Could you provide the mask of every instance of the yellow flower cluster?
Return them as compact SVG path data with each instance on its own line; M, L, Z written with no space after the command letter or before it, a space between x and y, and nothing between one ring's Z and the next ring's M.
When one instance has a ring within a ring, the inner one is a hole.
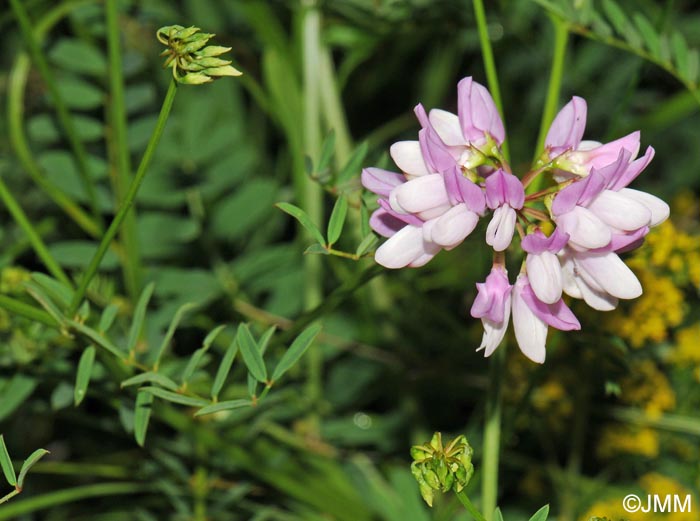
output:
M637 250L627 262L637 275L644 289L644 294L628 306L622 306L607 316L605 324L608 330L617 334L629 342L632 347L641 347L649 340L659 342L667 340L669 330L680 325L683 321L687 311L684 302L684 288L690 285L700 289L700 235L688 233L675 224L673 220L668 220L650 232L646 239L646 246ZM684 227L693 228L697 227L697 217L679 215L676 219L681 222L685 221ZM679 204L680 209L687 209L688 201Z
M699 517L696 509L692 507L697 504L697 497L692 497L690 512L659 512L639 513L633 516L623 508L623 500L626 494L608 498L595 503L580 517L580 521L587 521L593 517L606 517L613 521L624 519L643 519L647 521L698 521ZM682 504L687 494L691 494L690 490L672 478L654 472L643 475L639 480L639 485L644 493L637 493L642 501L642 506L646 507L647 495L658 495L663 502L666 496L670 494L672 502L674 496L678 496ZM629 493L636 493L632 489Z
M658 417L661 413L674 409L676 405L676 398L675 393L665 373L659 369L654 361L646 359L633 364L629 374L622 379L620 385L622 390L621 399L624 403L643 408L650 417Z
M639 278L644 290L643 295L637 299L626 309L621 308L612 314L606 316L606 324L609 329L615 332L628 341L631 346L637 348L641 347L649 340L659 342L665 340L668 335L668 329L679 325L684 317L683 292L674 283L670 276L660 275L645 267L643 259L635 258L628 262Z
M610 458L621 453L643 456L649 458L654 458L658 456L659 452L659 436L656 430L649 428L641 428L615 423L603 426L600 440L597 447L597 453L599 457L606 459Z
M700 321L687 327L679 330L678 330L675 336L675 346L669 357L670 362L683 366L687 366L700 365Z
M667 377L652 360L642 360L633 364L629 374L622 379L620 383L622 392L620 398L624 404L642 408L650 418L657 417L665 411L673 410L676 405L676 395ZM598 447L598 455L603 458L608 458L621 453L632 454L652 458L659 455L659 435L656 430L613 423L603 427L600 441Z

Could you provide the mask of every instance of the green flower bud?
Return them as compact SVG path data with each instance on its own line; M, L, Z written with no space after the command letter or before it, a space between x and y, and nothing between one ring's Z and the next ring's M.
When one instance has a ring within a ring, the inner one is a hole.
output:
M208 46L196 52L197 55L201 57L215 57L230 51L232 49L231 47L215 46Z
M179 82L183 84L196 85L207 83L213 81L208 75L201 73L188 73L178 79Z
M430 446L436 451L442 451L442 440L441 433L439 432L435 432L432 438L431 437Z
M196 27L192 26L187 28L182 28L178 30L170 32L170 38L175 39L184 40L196 34L200 29ZM173 26L173 30L176 26Z
M443 492L447 492L451 490L455 481L455 475L449 471L442 480L442 490Z
M448 492L454 488L458 493L466 487L474 473L474 468L472 462L473 450L464 436L459 436L443 446L441 433L437 432L433 436L430 442L423 445L413 446L411 450L411 455L414 460L411 466L412 473L419 485L424 499L431 507L435 491Z
M429 469L425 469L423 473L424 478L425 482L429 485L434 489L437 490L441 488L441 484L440 480L438 476L434 471Z
M424 500L428 505L432 508L434 495L433 490L429 485L425 484L419 484L419 488L421 495Z
M214 79L224 76L238 76L243 73L232 67L230 60L216 58L232 49L228 47L216 46L207 46L209 40L216 35L209 33L202 33L198 27L185 27L178 25L161 27L157 32L157 39L168 48L160 55L165 57L164 68L171 68L174 79L180 83L194 85L210 82Z
M411 457L416 461L421 461L427 458L432 454L432 450L427 448L423 446L413 446L410 450Z
M243 74L233 67L229 65L222 67L207 68L204 72L208 75L217 77L226 76L239 76Z

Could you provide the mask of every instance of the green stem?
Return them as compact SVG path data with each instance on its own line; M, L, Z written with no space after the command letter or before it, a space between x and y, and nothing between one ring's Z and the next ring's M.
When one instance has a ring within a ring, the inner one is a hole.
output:
M568 24L564 21L553 15L550 16L554 29L554 49L548 88L541 120L540 128L534 156L534 161L538 160L544 149L545 141L548 130L556 114L558 108L569 32ZM540 190L542 183L542 177L533 182L530 188L530 192Z
M109 110L110 129L109 142L110 160L116 175L113 176L118 208L123 202L132 177L127 135L126 111L124 97L124 83L122 71L122 61L120 45L120 34L117 0L107 0L105 6L108 45L110 97ZM125 252L123 267L126 288L130 297L135 300L139 295L141 284L141 264L136 224L136 212L132 211L127 214L121 234L121 239Z
M4 308L13 313L24 317L34 321L42 323L46 325L58 328L59 326L58 322L46 312L23 302L4 295L0 295L0 307Z
M61 282L72 289L72 284L69 278L48 250L41 237L16 200L3 180L0 177L0 197L12 216L25 233L31 245L50 273Z
M21 489L16 489L1 498L0 499L0 504L2 504L8 501L15 496L21 493Z
M8 82L8 117L10 141L17 156L23 167L37 185L70 217L86 232L94 237L99 235L99 226L80 207L57 186L45 178L28 145L22 124L23 120L23 91L29 67L29 60L26 54L20 54L10 72Z
M498 488L502 402L502 380L504 376L507 344L504 340L500 346L492 356L490 363L489 386L487 394L486 415L483 433L482 492L482 511L486 513L487 519L491 519L497 504Z
M321 111L319 67L321 56L321 40L320 36L321 16L314 0L303 0L303 16L302 29L304 88L304 151L310 157L317 161L321 147L321 136L320 117ZM315 308L322 300L322 289L321 285L322 273L321 257L313 255L309 255L304 257L305 296L304 303L307 310ZM304 177L297 182L301 186L300 203L313 222L319 223L323 222L323 193L321 187L302 172L295 173ZM319 346L315 344L310 348L307 356L308 368L307 395L311 403L317 403L322 393L322 353Z
M505 125L505 120L499 85L498 77L488 32L488 27L483 2L482 0L473 0L473 7L476 19L483 61L490 93ZM506 160L510 160L507 139L501 147Z
M72 117L60 93L57 82L42 51L39 40L35 35L32 23L20 0L10 0L12 9L17 19L24 39L33 62L37 67L49 91L57 112L59 122L64 129L68 140L74 154L83 186L95 219L100 229L101 216L98 205L95 184L90 172L87 159L87 154L82 142L78 136Z
M74 315L84 298L88 285L96 273L105 254L131 207L147 171L163 132L177 91L177 85L175 80L171 80L154 130L135 176L123 201L116 215L104 235L96 252L93 256L75 294L67 313L68 317Z
M335 153L336 167L339 171L349 159L353 148L353 143L335 76L335 70L330 50L325 46L321 49L320 58L321 98L323 105L323 114L328 128L335 132Z
M57 491L31 497L4 507L0 511L0 521L15 519L23 515L59 505L94 497L100 497L118 495L131 495L145 492L149 490L149 486L139 483L115 482L86 485Z
M477 521L486 521L485 517L476 508L470 500L464 490L460 492L454 492L460 501L464 506L473 518Z
M586 435L589 422L589 407L590 403L588 385L589 380L585 379L575 391L575 415L571 430L571 441L569 459L567 466L564 493L562 500L561 519L571 521L576 521L576 509L579 497L581 467L584 454Z

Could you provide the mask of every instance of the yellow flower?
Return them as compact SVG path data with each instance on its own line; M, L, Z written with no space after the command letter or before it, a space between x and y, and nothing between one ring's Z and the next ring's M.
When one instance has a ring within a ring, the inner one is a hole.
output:
M597 448L597 452L600 457L607 459L621 453L643 456L649 458L655 458L659 453L659 435L654 429L646 428L638 428L617 424L610 424L603 428L600 440Z
M686 488L676 480L655 472L651 472L642 476L639 481L641 486L648 494L659 496L663 503L665 496L671 496L671 501L674 501L673 497L678 497L682 504L688 495L691 495L691 512L669 512L661 518L667 521L697 521L698 517L697 512L692 512L692 506L697 505L696 498L692 495L690 490Z
M696 323L677 331L676 336L676 342L673 350L668 357L670 361L679 365L684 366L700 364L700 322Z
M621 380L620 385L622 390L621 399L624 403L644 408L647 414L657 418L662 412L674 409L676 404L676 398L675 393L667 377L652 360L643 360L632 365L630 373Z
M625 308L620 308L615 312L606 316L606 327L628 341L632 347L642 347L649 339L658 342L665 340L668 335L668 329L679 325L683 320L685 312L683 291L674 284L673 280L669 277L657 274L645 267L643 259L633 258L629 263L639 278L644 290L643 295Z

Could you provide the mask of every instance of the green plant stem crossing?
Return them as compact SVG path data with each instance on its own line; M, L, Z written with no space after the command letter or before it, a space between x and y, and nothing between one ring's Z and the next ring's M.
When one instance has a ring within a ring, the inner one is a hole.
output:
M104 235L96 252L93 256L75 294L67 313L68 317L74 315L83 300L89 284L96 273L105 254L131 207L147 171L163 132L177 91L177 84L175 80L171 80L154 130L151 136L142 160L116 215Z

